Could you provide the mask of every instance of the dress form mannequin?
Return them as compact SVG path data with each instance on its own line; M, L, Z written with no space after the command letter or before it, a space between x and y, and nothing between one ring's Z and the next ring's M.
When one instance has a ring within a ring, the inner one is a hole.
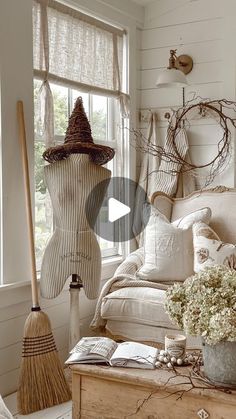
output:
M79 306L79 289L84 286L86 296L91 299L96 298L99 291L101 271L101 255L99 246L92 228L95 223L110 180L111 172L102 167L113 158L115 153L114 149L106 145L94 143L90 125L84 109L82 97L78 97L69 120L64 143L48 148L43 154L44 159L52 164L45 167L45 178L51 198L54 213L55 231L46 248L41 266L41 294L47 298L54 298L60 293L68 277L73 276L70 285L70 323L69 344L70 350L77 343L80 337Z
M41 279L40 283L42 296L46 298L55 298L61 291L67 278L71 275L75 278L75 274L80 276L86 296L91 299L97 298L99 290L101 271L101 252L95 235L88 223L85 212L86 200L90 193L98 183L102 182L101 188L97 188L94 197L93 207L86 210L91 212L89 219L93 218L95 223L98 214L110 180L111 172L107 169L91 162L88 154L71 154L67 159L58 161L45 167L45 178L52 202L55 224L54 232L45 250L41 270Z

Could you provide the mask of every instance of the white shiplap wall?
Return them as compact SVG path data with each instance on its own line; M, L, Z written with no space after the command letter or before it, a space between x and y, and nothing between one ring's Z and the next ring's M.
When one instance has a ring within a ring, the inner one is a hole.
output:
M232 18L236 11L236 2L229 0L224 1L218 0L155 0L146 7L144 28L142 32L141 61L141 81L140 90L142 115L149 109L154 109L160 112L162 108L178 107L182 105L182 89L157 89L155 85L158 74L167 66L170 49L177 49L177 55L188 54L193 58L194 64L193 70L188 76L189 85L185 90L186 101L192 99L194 94L210 99L225 98L235 100L235 49L233 45L233 39L235 39L235 23ZM215 155L217 148L217 140L221 138L221 132L219 126L210 118L197 122L193 120L189 132L190 152L193 162L198 163L208 162L211 157ZM214 182L234 186L234 165L232 160L231 166ZM166 131L166 123L161 122L159 129L159 135L163 142ZM145 133L146 124L141 125Z
M4 151L3 172L3 222L5 239L3 246L4 257L10 270L4 265L4 277L5 283L13 283L18 280L18 285L0 286L0 395L5 396L16 391L21 353L21 342L25 320L30 310L31 302L30 284L21 284L20 280L29 281L30 277L30 272L27 254L27 239L24 215L23 191L18 185L21 181L19 177L20 155L17 146L17 125L15 115L15 106L18 99L24 100L29 156L33 156L32 127L33 116L32 79L33 74L32 63L32 31L31 16L32 0L10 0L6 2L0 2L0 49L1 57L0 82L1 86L0 99L0 110L1 120L0 126L1 146ZM128 54L130 65L129 87L132 98L131 120L135 121L137 108L136 73L137 48L136 43L136 28L142 24L144 13L143 8L131 2L124 0L68 0L68 4L101 18L119 25L127 29L129 34L130 47ZM51 300L43 300L41 306L49 316L57 346L62 360L66 359L68 352L69 308L69 294L68 285L58 298ZM96 301L87 299L82 291L80 295L80 305L81 335L88 335L90 322L93 316ZM103 266L103 280L108 279L112 274L120 262L107 263ZM14 239L19 228L22 232L20 243ZM22 204L18 205L21 198ZM12 223L7 219L13 219Z

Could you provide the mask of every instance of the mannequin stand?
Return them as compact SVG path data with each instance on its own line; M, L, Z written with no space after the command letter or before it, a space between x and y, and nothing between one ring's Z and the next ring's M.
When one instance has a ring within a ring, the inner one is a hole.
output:
M72 280L70 283L69 289L70 293L70 320L69 341L69 350L71 350L76 344L79 341L80 337L80 322L79 303L79 299L80 289L83 287L82 282L80 276L76 274L72 274Z

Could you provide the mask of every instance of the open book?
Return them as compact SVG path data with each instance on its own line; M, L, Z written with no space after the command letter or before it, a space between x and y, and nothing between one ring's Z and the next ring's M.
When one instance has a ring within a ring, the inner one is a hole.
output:
M113 366L125 367L142 368L152 369L155 368L155 364L159 350L150 346L135 342L129 342L117 343L113 340L105 337L83 337L70 352L71 356L67 359L66 364L83 363L107 363Z

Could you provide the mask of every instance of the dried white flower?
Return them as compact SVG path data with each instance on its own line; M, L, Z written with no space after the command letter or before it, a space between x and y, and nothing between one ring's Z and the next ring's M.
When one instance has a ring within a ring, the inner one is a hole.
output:
M172 320L189 335L198 336L202 336L208 344L215 344L221 341L236 341L236 271L222 265L206 268L206 269L190 277L182 284L176 283L166 291L166 295L165 308Z

